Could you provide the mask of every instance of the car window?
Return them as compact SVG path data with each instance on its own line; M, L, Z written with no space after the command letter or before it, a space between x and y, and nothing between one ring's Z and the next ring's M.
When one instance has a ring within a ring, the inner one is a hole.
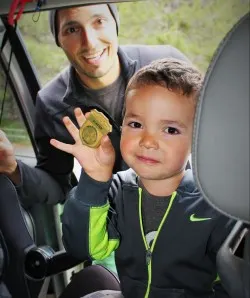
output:
M237 20L247 12L249 8L248 0L241 0L199 1L195 0L189 1L180 1L176 2L164 0L148 1L122 3L117 4L120 14L120 22L119 41L121 45L130 44L169 44L177 48L181 51L195 64L205 73L205 72L220 41ZM43 86L68 65L68 61L61 48L56 45L53 37L50 31L48 19L49 14L46 10L45 12L24 14L18 24L26 46L36 69L40 83ZM80 176L81 168L77 160L74 161L74 172L77 178ZM14 143L18 154L25 147L26 154L30 153L27 148L31 147ZM27 142L18 137L21 144ZM8 134L13 133L13 130Z
M225 35L241 16L247 13L249 9L249 0L213 0L205 1L195 0L185 1L187 0L177 1L159 0L157 1L145 1L121 3L117 4L119 10L120 16L119 41L120 45L134 44L157 45L171 45L177 48L187 56L196 65L205 72L218 45ZM67 58L61 49L55 43L49 28L48 19L48 11L38 13L27 13L23 15L18 24L26 45L36 68L42 85L54 77L57 73L68 65Z
M187 1L175 1L159 0L157 1L146 1L122 3L117 4L120 15L120 20L119 39L120 45L132 44L161 45L171 45L177 48L182 52L205 73L206 70L219 43L235 22L249 10L249 5L248 0L241 0L199 1L195 0ZM18 24L28 50L36 69L42 86L43 86L57 74L68 65L68 61L61 48L56 45L53 37L50 31L48 19L49 13L46 11L39 13L32 13L24 14ZM80 176L81 168L77 160L75 158L74 167L74 172L77 178Z
M22 117L14 96L9 84L6 80L6 76L3 70L1 64L0 66L0 120L0 129L3 130L14 147L16 157L29 165L34 166L36 162L35 155L26 126Z

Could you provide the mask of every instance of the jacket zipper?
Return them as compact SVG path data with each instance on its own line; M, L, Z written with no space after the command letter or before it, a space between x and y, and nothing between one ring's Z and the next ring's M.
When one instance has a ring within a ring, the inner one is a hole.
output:
M139 216L141 232L144 243L146 250L146 263L148 271L148 283L146 292L144 298L148 298L149 296L150 289L152 278L152 255L156 242L157 239L164 223L169 213L173 203L173 201L176 196L177 192L175 191L173 192L169 202L168 207L163 217L157 230L156 236L155 237L151 246L151 248L149 247L145 237L143 225L142 220L142 189L140 188L138 189L139 193Z

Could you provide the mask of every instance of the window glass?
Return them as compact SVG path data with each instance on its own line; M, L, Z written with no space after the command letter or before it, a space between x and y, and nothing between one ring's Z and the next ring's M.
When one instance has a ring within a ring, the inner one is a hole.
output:
M149 1L127 2L117 4L119 10L120 18L119 41L120 45L130 44L163 45L171 45L177 48L181 51L196 65L205 72L218 45L225 35L237 21L241 17L249 11L249 0L209 0L205 1L197 0L180 0L176 1L172 0L147 0ZM26 45L38 72L41 83L43 85L55 76L57 73L68 65L67 59L61 48L56 45L49 28L48 15L48 11L40 13L31 13L23 15L18 24L24 38Z
M148 1L130 2L117 4L119 10L120 18L119 41L120 45L131 44L162 45L171 45L177 48L182 52L195 64L204 72L205 72L217 47L222 39L240 17L247 13L249 9L249 0L210 0L206 1L194 0L182 0L178 1L164 0L158 0L152 1ZM22 15L18 25L23 37L29 53L37 71L40 82L42 86L44 85L63 69L68 65L68 61L62 49L55 44L54 38L50 31L48 19L48 11L38 13L30 13ZM78 162L75 160L74 172L79 178L81 168Z
M18 107L12 92L8 84L5 92L6 81L6 77L2 69L0 67L0 129L3 130L14 147L16 157L21 160L30 165L35 165L35 156L33 148L26 128Z
M39 80L42 86L44 85L68 65L68 61L62 49L55 44L54 39L50 31L48 19L48 11L37 14L29 13L23 15L18 24L20 30L26 46L37 71Z

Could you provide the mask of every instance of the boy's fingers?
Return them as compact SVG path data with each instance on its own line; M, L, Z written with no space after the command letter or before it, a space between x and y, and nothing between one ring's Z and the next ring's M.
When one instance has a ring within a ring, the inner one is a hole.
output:
M58 141L55 139L51 139L50 142L51 145L58 149L68 153L72 154L72 145L68 144Z
M113 151L114 149L112 144L108 136L107 135L103 137L101 141L101 145L102 149L105 153L109 153Z
M86 119L80 108L76 108L74 111L78 125L79 125L80 128L86 120Z
M70 118L66 116L66 117L63 118L63 122L68 131L73 138L76 142L79 141L79 131L78 129L73 123L70 119Z

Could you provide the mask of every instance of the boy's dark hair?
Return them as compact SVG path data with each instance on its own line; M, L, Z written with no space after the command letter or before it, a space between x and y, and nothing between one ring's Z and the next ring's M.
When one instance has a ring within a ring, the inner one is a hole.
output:
M152 85L158 85L166 88L174 92L179 92L183 95L188 96L194 96L196 102L197 100L198 94L201 88L203 77L200 71L199 71L190 63L181 60L170 58L166 58L162 59L159 59L152 62L148 65L142 68L137 72L133 76L130 80L127 86L125 94L125 99L129 91L145 86Z

